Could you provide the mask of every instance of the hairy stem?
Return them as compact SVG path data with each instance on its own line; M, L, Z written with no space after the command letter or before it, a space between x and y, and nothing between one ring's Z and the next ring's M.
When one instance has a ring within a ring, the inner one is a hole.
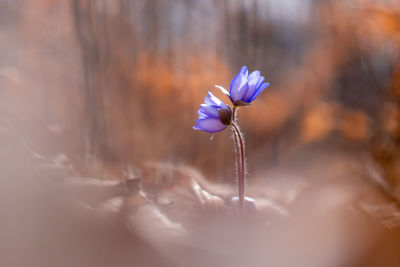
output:
M245 176L245 154L244 156L245 149L243 139L243 137L238 126L236 122L236 113L237 107L234 107L233 110L233 116L232 114L233 119L231 125L233 129L234 140L235 144L236 158L237 164L236 162L237 174L238 191L239 199L239 205L240 209L243 209L244 203L244 198Z
M234 127L232 127L233 133L234 143L235 147L236 159L236 166L237 184L239 188L239 177L241 174L241 165L242 159L240 151L241 151L239 139L238 134ZM235 106L234 105L232 115L232 119L233 123L237 123L236 115L237 107ZM238 192L239 194L240 190L238 190Z

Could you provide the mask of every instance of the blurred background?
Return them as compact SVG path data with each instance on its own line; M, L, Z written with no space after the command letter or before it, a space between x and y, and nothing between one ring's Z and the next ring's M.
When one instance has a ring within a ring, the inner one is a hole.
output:
M196 181L209 185L208 190L224 199L234 194L235 178L233 145L230 130L212 135L192 129L204 96L210 91L227 101L213 86L217 84L227 88L242 65L247 65L250 71L259 70L271 84L250 107L239 109L239 121L245 136L248 170L248 191L267 212L268 219L292 214L292 221L282 223L290 229L301 226L308 235L295 238L299 243L288 241L275 233L280 253L269 252L271 257L292 255L296 260L291 263L277 259L270 261L273 266L400 266L398 252L400 212L397 205L400 194L400 2L396 0L219 0L66 0L52 1L0 0L0 109L1 177L4 218L18 210L22 212L16 221L26 223L25 205L33 191L38 194L58 177L90 177L102 181L117 181L125 184L127 179L148 179L157 184L167 168L175 183L185 167L196 173ZM354 221L344 223L346 229L331 236L334 240L323 254L318 248L327 242L324 238L309 245L311 255L330 255L310 262L306 252L300 252L304 264L292 254L298 247L288 248L283 244L302 244L315 233L314 221L329 232L329 226L324 218L349 218L348 214L341 214L350 207L357 210ZM199 264L170 260L162 255L158 262L148 262L147 256L140 259L140 266L236 266L237 261L224 264L217 260ZM13 240L18 244L42 239L42 235L32 237L21 234L13 219L9 221L11 235L0 243L5 248ZM23 266L18 255L26 249L17 247L2 250L15 253L7 266ZM159 241L141 236L147 245L136 243L144 251L152 251L152 246ZM350 242L346 238L356 240L345 253L334 249ZM252 266L266 266L263 258L252 254L258 260ZM37 177L45 177L36 191ZM58 196L58 188L46 190ZM331 210L340 206L340 216ZM217 190L216 184L226 187ZM35 208L44 206L38 201ZM46 209L43 214L54 214ZM338 261L344 254L350 256Z

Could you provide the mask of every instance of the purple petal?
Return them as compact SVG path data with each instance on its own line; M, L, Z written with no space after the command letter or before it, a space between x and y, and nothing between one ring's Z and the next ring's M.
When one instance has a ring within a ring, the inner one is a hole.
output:
M258 70L253 72L248 76L249 84L256 85L258 82L260 78L260 73Z
M206 115L210 117L217 118L219 118L218 111L218 107L204 104L201 104L200 107L200 112L201 112Z
M246 66L243 66L240 70L239 72L234 78L231 83L229 88L229 92L231 99L233 102L240 99L237 98L238 96L239 91L241 90L245 82L246 84L247 82L248 74L248 70Z
M218 106L220 108L224 108L229 109L229 108L223 101L216 97L210 92L208 94L210 99L214 104L214 106Z
M201 119L197 120L196 125L195 127L199 128L199 129L210 133L214 133L222 130L226 128L226 125L222 124L223 123L219 120L221 119L212 118L208 118L206 119Z
M238 74L237 75L237 76L242 75L248 76L248 70L246 66L242 66L241 69L240 69Z
M257 88L257 85L260 79L260 73L259 71L255 71L251 73L248 78L248 89L245 94L242 98L241 100L246 102L250 101L249 100L254 94Z
M208 116L204 113L203 113L201 109L198 110L199 119L208 118Z
M263 76L260 76L259 80L256 86L256 88L258 88L264 83L265 79Z
M248 70L246 66L242 66L240 70L240 73L245 74L243 75L248 76Z
M257 89L255 93L251 98L249 101L252 102L265 88L269 86L269 83L267 82L265 83L258 88Z
M247 82L248 82L247 76L243 75L242 75L240 76L239 76L232 81L230 89L230 94L232 102L234 102L241 99L246 92L247 92L248 86Z
M222 101L216 97L210 92L208 92L208 96L210 100L215 104L212 105L221 106Z
M215 105L215 104L212 100L207 97L204 97L205 101L204 100L205 104L210 105Z

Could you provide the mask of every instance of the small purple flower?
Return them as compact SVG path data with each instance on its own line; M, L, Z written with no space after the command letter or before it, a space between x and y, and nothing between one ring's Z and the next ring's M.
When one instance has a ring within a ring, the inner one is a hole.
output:
M196 121L196 125L193 128L197 130L202 130L211 133L213 133L224 130L231 122L231 110L226 104L216 97L209 91L208 96L209 97L205 97L205 103L200 105L200 108L198 112L200 118Z
M238 73L234 78L231 83L229 88L229 92L220 86L215 86L218 88L224 93L229 96L233 104L237 106L242 106L250 104L265 88L269 86L269 82L265 82L265 77L261 76L259 71L257 70L249 74L246 66L243 66Z

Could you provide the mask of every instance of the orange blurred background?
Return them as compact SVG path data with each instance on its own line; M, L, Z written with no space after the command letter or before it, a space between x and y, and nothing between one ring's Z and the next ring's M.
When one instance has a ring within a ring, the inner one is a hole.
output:
M229 181L234 173L230 167L233 161L232 145L226 132L218 133L210 142L210 135L192 130L198 107L208 90L217 91L212 87L217 84L227 87L241 65L247 65L252 70L259 69L272 85L251 107L240 110L240 121L246 136L250 170L257 170L269 164L275 164L299 147L313 143L340 140L349 145L371 150L380 158L381 154L394 153L385 149L385 142L396 142L398 127L398 89L399 72L398 59L399 33L398 6L372 1L307 1L301 4L296 1L207 1L199 3L195 1L120 1L2 1L1 46L1 112L5 125L10 124L37 150L45 154L65 153L77 166L86 157L96 157L103 165L138 164L147 160L156 160L185 163L196 167L218 181Z
M270 87L251 108L243 108L240 113L240 121L246 136L250 170L259 169L266 164L278 162L295 148L317 142L327 142L331 138L372 150L377 153L392 153L381 151L382 142L395 141L398 130L397 120L399 31L398 6L372 1L325 1L319 2L307 1L301 4L295 1L222 1L218 2L174 1L120 1L2 1L1 48L2 119L11 124L37 150L45 154L66 153L71 159L80 161L89 155L97 158L104 164L139 164L148 159L185 163L195 166L218 180L229 180L233 173L230 166L233 161L231 140L227 140L230 133L218 133L210 142L210 135L193 131L191 127L195 122L197 110L208 90L216 91L212 86L219 84L227 87L241 65L247 65L252 70L259 69L271 83Z

